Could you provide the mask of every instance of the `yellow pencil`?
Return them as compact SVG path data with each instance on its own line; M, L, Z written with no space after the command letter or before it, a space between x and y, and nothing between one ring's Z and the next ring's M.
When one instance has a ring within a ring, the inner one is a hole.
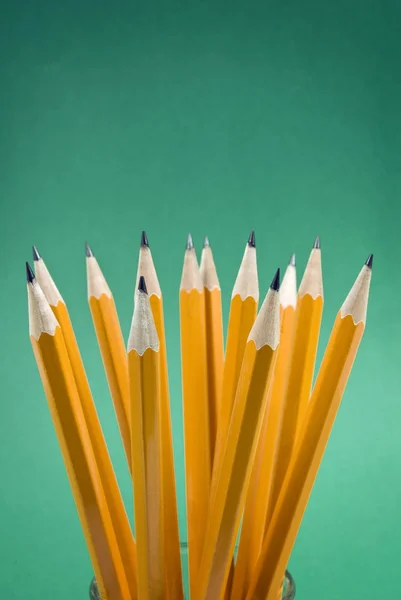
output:
M254 457L256 450L276 358L280 332L279 301L279 269L274 278L264 302L248 337L228 434L221 464L217 477L216 491L210 509L205 541L197 584L195 590L195 600L216 600L223 598L231 564L236 539L244 505Z
M365 327L373 256L370 255L357 278L338 314L324 355L311 398L308 404L296 446L271 521L247 596L247 600L277 600L277 594L283 574L287 565L322 458L358 349Z
M200 272L204 289L205 301L206 343L207 377L210 432L211 460L213 465L214 454L218 427L218 419L224 364L223 333L222 306L221 291L211 248L207 236L204 241L200 266Z
M113 297L110 289L103 275L90 247L86 243L86 258L88 293L88 299L95 330L115 411L128 464L131 470L131 447L129 401L128 365L125 346Z
M134 506L138 556L137 561L138 596L140 600L161 600L165 598L164 588L165 584L163 568L163 550L161 521L162 507L161 460L160 387L160 346L143 275L140 276L134 311L127 349L129 370L132 453L132 468L134 488Z
M277 501L296 441L296 437L308 403L311 391L318 344L323 307L323 288L321 262L320 238L317 237L310 255L298 292L297 306L295 315L294 336L288 379L284 401L282 426L278 443L276 464L271 499L273 509Z
M164 571L166 580L166 597L170 600L183 600L183 591L177 506L172 433L166 347L162 293L160 287L146 233L142 231L137 277L137 288L140 276L145 278L147 290L160 345L160 403L161 437L162 499L162 526Z
M136 550L133 536L104 437L74 332L67 307L44 262L34 246L33 253L36 278L61 328L79 396L99 472L106 501L129 585L132 600L137 599L136 564Z
M215 490L217 473L220 466L230 424L230 420L246 345L248 337L256 317L259 298L259 293L256 254L255 233L252 231L247 242L240 268L234 286L232 294L227 334L226 349L223 376L222 390L218 420L218 434L216 442L215 457L213 469L211 492L211 503Z
M107 600L131 600L130 591L114 531L109 511L101 485L101 480L70 362L61 329L31 269L27 263L29 322L30 338L68 475L74 498L101 596Z
M263 424L248 491L242 524L240 541L235 566L233 586L231 600L241 600L245 598L252 574L261 550L265 531L271 509L270 498L275 465L276 449L282 423L283 403L288 377L288 365L292 347L295 309L297 300L295 255L293 255L287 268L280 289L280 344L278 352L273 381L264 417Z
M186 490L189 576L191 597L195 598L197 578L201 557L207 520L210 490L211 468L209 432L209 421L207 397L206 346L204 298L203 286L191 236L189 234L186 248L180 290L180 318L184 432L185 452Z

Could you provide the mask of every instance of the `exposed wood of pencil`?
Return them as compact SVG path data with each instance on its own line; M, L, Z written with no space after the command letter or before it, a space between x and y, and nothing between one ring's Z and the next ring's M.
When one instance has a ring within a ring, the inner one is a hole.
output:
M212 252L207 239L202 252L200 268L205 297L206 344L208 393L211 455L212 465L213 463L218 425L219 406L222 387L222 382L224 361L222 308L221 291Z
M323 289L321 263L320 243L312 249L298 292L298 297L295 318L295 326L293 346L290 361L288 381L284 401L282 426L278 443L276 464L272 492L272 510L277 501L296 441L297 433L309 400L313 379L323 306Z
M338 314L332 331L305 416L294 452L263 546L262 552L256 567L254 577L248 591L247 600L275 600L282 576L286 568L321 461L365 327L368 298L371 275L371 267L364 266Z
M185 454L186 490L189 577L191 598L195 598L197 578L201 557L207 520L210 487L211 471L208 406L207 400L206 357L206 345L204 299L204 293L194 248L188 244L185 256L180 291L180 317L183 405Z
M80 399L92 446L101 479L102 485L123 562L132 599L137 598L136 566L136 552L135 543L127 515L102 430L76 339L67 307L42 258L38 258L34 263L37 280L61 328Z
M161 526L161 461L160 388L160 361L159 342L146 289L142 277L136 294L134 311L127 349L129 369L132 454L132 468L134 488L134 500L137 552L138 597L142 600L160 600L164 598L163 546Z
M131 446L129 404L129 393L128 370L126 351L114 299L96 259L88 249L86 261L87 268L88 298L90 309L111 395L128 464L131 470Z
M140 249L137 280L139 283L139 277L144 276L160 345L160 403L161 435L162 499L162 520L163 558L165 566L166 590L166 597L170 600L183 600L182 570L181 563L177 505L171 418L166 346L162 295L151 253L147 243L147 239L145 234L146 244L142 243Z
M195 600L216 600L224 597L226 583L229 575L234 548L244 505L253 462L274 367L279 339L279 305L278 282L275 277L275 289L270 288L265 300L248 338L237 390L226 446L218 475L215 495L210 510L206 535L198 581L195 590Z
M38 283L29 275L28 292L30 338L41 377L71 486L101 596L106 599L131 600L130 591L108 508L102 487L98 469L70 362L61 329Z
M288 376L288 360L292 347L294 319L297 296L295 262L292 258L286 270L280 290L280 313L281 317L280 334L280 344L271 388L254 463L246 501L242 524L240 541L235 566L233 587L231 600L240 600L245 598L252 574L262 547L265 525L269 518L270 502L269 502L274 471L277 442L281 426L283 402Z
M218 420L218 434L216 442L211 491L211 501L212 503L217 481L217 477L225 447L227 436L243 358L248 337L255 320L258 306L259 294L256 255L256 249L252 232L247 244L232 293L227 335L225 359L223 374L222 392Z

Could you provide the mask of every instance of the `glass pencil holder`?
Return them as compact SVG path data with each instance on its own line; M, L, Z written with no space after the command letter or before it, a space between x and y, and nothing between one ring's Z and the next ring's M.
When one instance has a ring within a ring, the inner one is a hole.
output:
M294 600L296 591L295 583L290 573L286 570L282 592L282 600ZM186 600L189 600L188 585L187 563L188 553L187 544L181 544L181 556L183 575L183 580L185 596ZM95 578L94 577L90 585L89 596L89 600L103 600L99 593ZM277 600L279 600L278 596Z

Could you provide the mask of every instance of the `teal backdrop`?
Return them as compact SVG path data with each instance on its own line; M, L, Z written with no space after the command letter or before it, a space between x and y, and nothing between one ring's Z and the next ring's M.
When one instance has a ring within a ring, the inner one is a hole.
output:
M1 1L0 40L1 321L0 480L0 599L5 600L86 600L91 567L29 340L24 261L31 258L31 244L37 245L69 307L94 395L129 513L133 513L129 478L86 299L84 240L91 244L115 297L125 338L130 327L140 231L146 228L164 293L181 532L185 541L185 516L178 307L178 291L186 234L191 231L199 251L204 234L211 239L224 297L224 317L227 322L230 295L249 229L256 228L261 294L265 293L277 265L284 268L292 252L296 251L299 281L315 236L321 234L324 277L325 305L319 353L320 360L336 313L369 252L376 253L366 333L321 468L290 563L301 600L371 600L400 597L401 525L400 275L401 39L401 6L399 2L294 0L241 2L158 0L151 2L62 1Z

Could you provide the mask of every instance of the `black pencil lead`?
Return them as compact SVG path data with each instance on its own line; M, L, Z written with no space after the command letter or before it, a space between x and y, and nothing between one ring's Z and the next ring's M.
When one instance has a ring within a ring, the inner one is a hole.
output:
M85 242L85 251L86 257L93 257L94 255L91 248L87 242Z
M189 232L186 245L186 250L190 250L194 248L193 239L192 240L192 236Z
M313 247L315 249L320 249L321 247L320 236L318 235L315 240Z
M372 269L373 259L373 254L370 254L367 259L365 263L365 264L368 268Z
M27 281L28 283L32 283L35 279L35 277L34 273L31 268L28 262L26 262L26 273Z
M138 289L140 291L146 294L148 293L147 290L146 284L144 276L140 276L139 280Z
M277 270L270 286L271 289L275 291L278 291L280 287L280 268L277 269Z
M255 248L256 246L255 237L255 233L253 229L250 233L248 240L248 242L247 242L249 246Z
M36 247L37 246L32 246L33 258L33 259L35 262L40 260L41 258L41 257Z
M145 231L142 231L141 238L141 247L149 247L149 245L147 235Z

